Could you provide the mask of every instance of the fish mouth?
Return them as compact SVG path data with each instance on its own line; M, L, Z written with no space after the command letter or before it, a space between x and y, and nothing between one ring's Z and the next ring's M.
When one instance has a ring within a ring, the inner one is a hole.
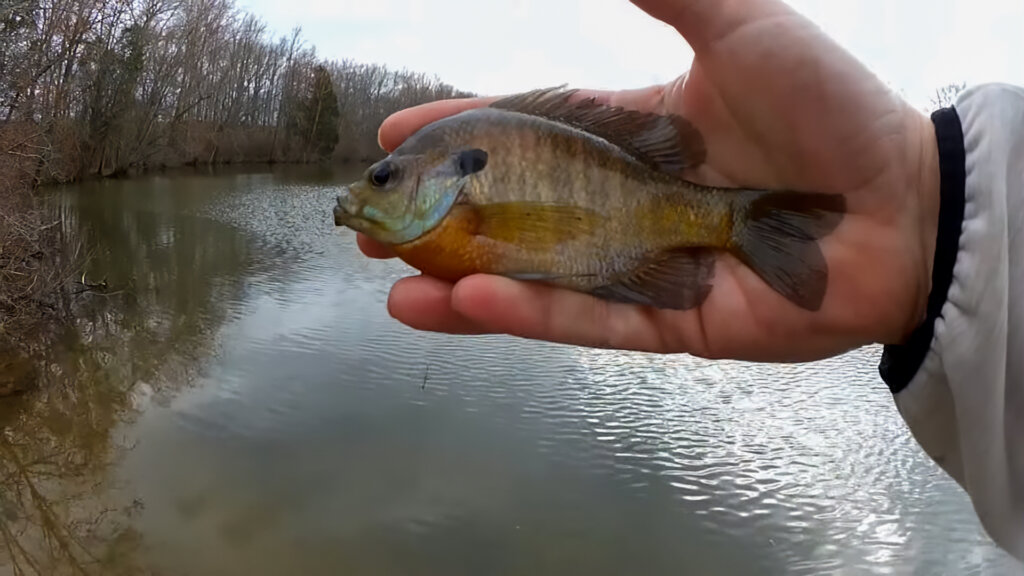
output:
M357 208L353 205L354 203L348 187L343 187L336 199L336 204L333 209L334 222L336 226L345 226L351 223L356 216Z
M346 227L354 231L375 236L379 233L377 226L374 222L368 220L362 215L363 205L357 198L352 195L348 187L344 187L336 199L336 203L333 209L333 214L334 222L336 227Z
M339 202L333 209L334 223L336 227L340 227L345 225L348 220L351 216Z

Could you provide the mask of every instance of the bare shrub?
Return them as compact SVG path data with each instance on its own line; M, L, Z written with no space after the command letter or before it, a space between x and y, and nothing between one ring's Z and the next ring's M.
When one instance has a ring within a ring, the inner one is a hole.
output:
M57 316L61 306L59 292L71 275L71 266L66 264L66 246L61 240L61 231L58 221L47 221L42 210L37 207L32 192L49 147L38 129L30 123L17 123L0 126L0 227L0 341L21 343L21 336L37 327L44 318Z

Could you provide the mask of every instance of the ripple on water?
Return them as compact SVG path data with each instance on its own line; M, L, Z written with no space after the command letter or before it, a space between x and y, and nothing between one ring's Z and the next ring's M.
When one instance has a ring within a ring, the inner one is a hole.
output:
M157 436L184 461L169 471L155 455L145 461L155 501L174 497L176 480L212 496L207 514L240 523L237 508L272 500L280 518L265 543L271 551L247 550L252 564L262 557L317 558L340 571L398 556L430 573L458 570L461 562L481 561L481 573L501 573L505 562L536 574L522 559L548 558L551 573L570 567L593 574L669 572L686 567L700 573L872 574L963 573L1006 564L983 538L964 495L923 455L901 422L877 373L878 349L869 348L816 364L777 366L582 349L494 336L467 338L418 333L394 322L384 308L389 285L408 271L402 264L361 258L348 231L334 229L328 210L335 191L322 183L286 184L270 177L254 177L236 191L220 195L199 211L246 231L253 263L234 314L221 331L222 350L205 375L206 385L181 399ZM194 484L179 470L197 470ZM216 494L230 503L217 510ZM188 534L187 522L174 534Z

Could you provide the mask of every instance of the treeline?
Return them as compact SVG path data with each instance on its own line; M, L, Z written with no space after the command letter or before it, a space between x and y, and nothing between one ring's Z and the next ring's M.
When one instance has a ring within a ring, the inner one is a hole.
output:
M4 371L5 342L24 346L24 334L53 324L39 321L66 309L61 288L76 268L63 254L75 252L59 234L60 227L35 208L30 191L41 184L137 173L149 169L187 165L365 160L380 156L375 134L383 118L399 109L432 100L467 95L433 77L377 65L322 59L297 31L275 38L260 19L237 8L233 0L0 0L0 371Z
M377 154L376 129L385 116L398 109L432 100L465 94L428 75L392 70L380 65L324 60L302 40L300 31L274 39L260 19L237 8L232 0L2 0L0 10L0 145L9 151L19 147L19 159L31 158L34 179L63 181L94 175L114 175L153 167L192 164L247 162L297 162L329 159L364 159Z

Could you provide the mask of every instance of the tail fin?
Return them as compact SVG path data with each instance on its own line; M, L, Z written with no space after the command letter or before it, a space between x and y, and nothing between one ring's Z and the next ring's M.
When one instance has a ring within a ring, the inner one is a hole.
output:
M828 284L828 266L817 240L832 232L840 223L846 208L845 196L794 192L753 192L743 196L746 201L746 211L739 210L731 245L733 254L756 273L775 290L800 307L814 312L821 307Z

